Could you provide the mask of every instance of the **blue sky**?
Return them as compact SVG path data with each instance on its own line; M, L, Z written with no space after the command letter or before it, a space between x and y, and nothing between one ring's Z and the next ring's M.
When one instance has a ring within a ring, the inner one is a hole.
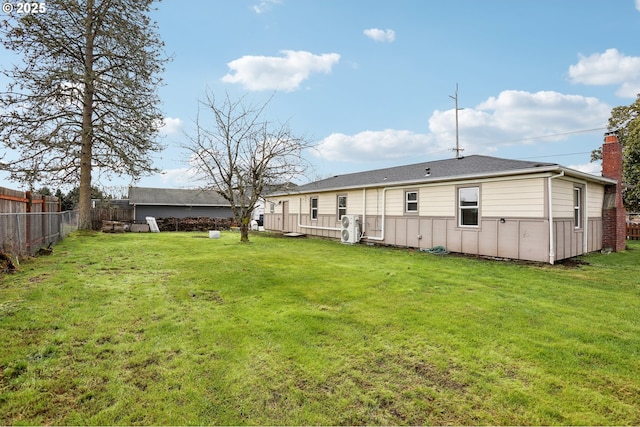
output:
M163 142L168 148L154 161L164 174L141 179L134 185L177 188L198 186L188 171L188 155L180 146L193 131L198 104L208 90L217 96L246 97L253 102L263 102L273 95L265 116L270 120L288 121L294 132L316 142L317 148L305 154L314 168L300 182L338 174L453 157L455 144L455 91L458 83L460 144L464 155L479 154L518 159L536 159L599 174L600 164L590 164L590 151L600 146L612 107L633 103L640 88L640 0L232 0L164 0L154 14L168 54L173 56L164 75L165 85L159 90L165 119ZM107 186L132 184L128 179L109 181L99 178L97 184Z

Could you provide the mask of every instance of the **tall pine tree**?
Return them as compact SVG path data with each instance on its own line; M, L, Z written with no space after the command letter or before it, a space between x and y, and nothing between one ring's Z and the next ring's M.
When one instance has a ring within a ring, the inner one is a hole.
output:
M33 188L38 184L50 185L61 183L79 187L79 206L80 228L90 228L92 170L98 168L102 174L137 177L154 172L152 154L163 149L157 138L157 130L163 124L157 92L167 58L155 24L150 17L153 0L47 0L44 10L33 10L27 15L9 14L0 24L0 36L5 48L17 54L22 61L13 67L1 69L9 81L7 89L0 93L0 142L11 152L0 160L0 168L10 172L12 179Z

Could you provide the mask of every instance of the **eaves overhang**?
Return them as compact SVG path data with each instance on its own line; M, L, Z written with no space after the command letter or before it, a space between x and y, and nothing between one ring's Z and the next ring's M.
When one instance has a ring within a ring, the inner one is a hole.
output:
M598 176L564 167L555 164L546 166L538 166L533 168L514 170L499 171L477 174L466 174L454 176L440 177L426 177L414 180L407 180L388 182L384 181L361 185L343 186L316 188L306 188L302 190L294 190L287 192L278 192L267 195L267 197L273 197L284 196L294 194L311 194L321 192L333 192L351 190L374 188L389 188L406 186L438 184L461 181L476 180L538 174L548 174L564 172L566 176L572 177L588 181L597 182L604 184L616 184L617 181L606 177Z

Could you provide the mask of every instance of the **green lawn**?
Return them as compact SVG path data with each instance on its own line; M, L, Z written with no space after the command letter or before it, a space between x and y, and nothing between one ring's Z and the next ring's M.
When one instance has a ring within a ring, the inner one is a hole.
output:
M356 424L639 425L640 417L640 243L631 241L625 253L582 257L580 266L552 266L496 261L361 245L351 246L318 239L292 239L252 235L250 244L239 244L239 234L223 233L221 239L209 239L203 233L119 234L76 233L54 248L54 254L23 262L17 274L0 276L0 424L109 425L171 424L352 425Z

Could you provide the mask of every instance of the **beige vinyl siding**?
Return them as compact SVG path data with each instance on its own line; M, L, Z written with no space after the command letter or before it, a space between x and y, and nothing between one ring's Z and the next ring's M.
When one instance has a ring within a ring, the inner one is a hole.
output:
M574 214L573 195L573 190L575 186L573 182L561 179L552 179L553 205L553 214L554 218L573 218Z
M603 203L604 195L604 186L600 184L590 183L589 182L587 190L588 197L587 204L588 214L589 218L596 218L602 216Z
M338 196L347 195L347 214L362 214L362 190L357 191L331 192L312 194L305 196L303 203L303 213L309 211L309 201L311 197L318 197L318 215L337 215L337 204Z
M545 178L533 178L531 179L525 179L491 182L486 182L481 185L481 208L482 216L489 217L509 217L532 218L540 218L544 217L545 195Z
M318 197L318 215L336 215L337 209L337 194L333 193L322 193L317 195L313 195ZM349 200L346 202L349 203Z
M383 209L382 203L383 199L383 189L370 189L366 190L366 215L382 215Z
M346 193L348 197L347 202L347 214L362 215L363 207L363 194L362 190L357 190L355 191L350 191Z
M404 189L400 188L396 189L391 189L387 190L386 195L386 215L399 216L404 214Z
M271 202L272 204L273 202L274 206L273 214L281 214L282 212L282 204L278 204L278 202L285 200L287 199L276 197L272 197L266 200L265 209L265 213L267 214L271 214Z
M481 216L488 217L545 218L547 177L536 177L526 179L493 181L478 183L470 183L466 186L481 186ZM403 216L405 212L405 191L410 189L418 191L419 213L420 217L451 217L456 215L456 185L428 185L421 187L402 187L386 189L376 188L366 190L366 216L382 215L383 211L389 216ZM274 213L282 213L282 204L277 203L281 201L289 201L288 210L290 214L310 214L310 197L318 197L318 214L326 216L337 214L337 195L347 195L347 212L350 214L363 215L363 190L351 190L342 192L326 192L293 197L289 196L273 197L268 199L265 212L270 214L269 203L275 203ZM583 188L583 184L562 178L552 180L554 218L573 218L573 188L577 185ZM588 217L601 217L604 192L604 186L598 183L588 183L586 204ZM383 204L383 196L386 200L386 208Z
M403 187L388 189L385 196L386 211L386 215L393 216L401 216L405 214L405 195L406 191L418 191L418 212L420 216L451 216L455 215L455 186L449 185L445 186ZM376 195L375 189L367 193L367 215L379 214L383 211L382 202L382 194L384 190L380 189Z
M302 207L300 205L300 198L296 197L290 197L282 200L288 202L289 202L289 214L298 214L302 208L302 214L303 213L309 213L309 202L307 199L307 204L302 203Z
M456 213L456 190L454 185L446 185L444 186L436 186L421 188L419 195L419 212L421 216L448 217L454 216Z

